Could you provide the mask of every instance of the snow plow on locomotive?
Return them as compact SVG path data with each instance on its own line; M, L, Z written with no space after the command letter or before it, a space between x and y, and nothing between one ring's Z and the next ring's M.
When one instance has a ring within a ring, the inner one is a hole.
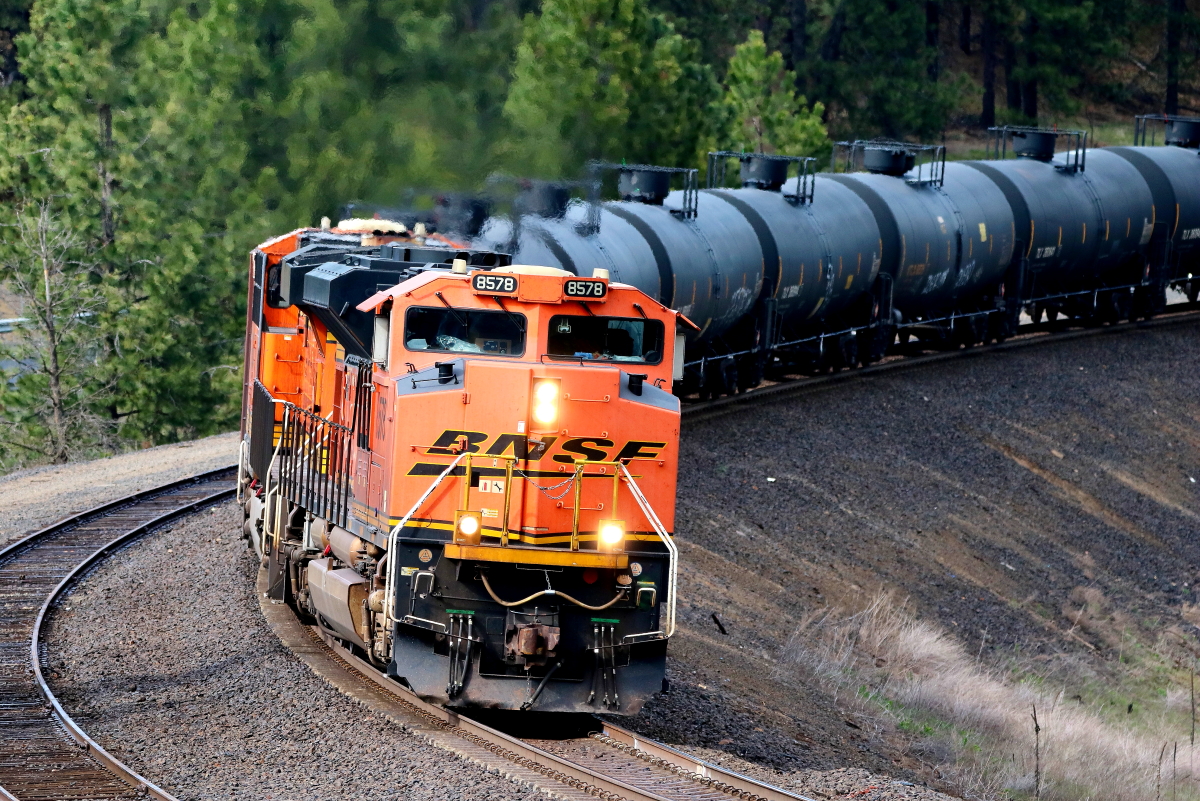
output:
M555 268L512 265L508 256L392 231L371 231L301 230L264 244L252 253L243 422L243 493L247 536L268 565L271 597L284 601L426 699L451 706L631 714L663 686L666 644L674 630L677 562L672 540L680 406L670 387L681 367L683 317L633 287L610 281L603 271L585 279Z

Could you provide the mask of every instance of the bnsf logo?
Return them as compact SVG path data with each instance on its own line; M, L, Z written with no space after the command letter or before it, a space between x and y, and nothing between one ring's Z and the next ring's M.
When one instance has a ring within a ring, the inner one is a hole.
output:
M510 452L518 458L539 461L557 445L558 452L551 457L552 461L563 464L574 465L576 458L590 461L619 461L629 459L655 459L668 444L664 442L630 440L619 448L613 440L593 437L562 438L555 436L546 436L539 440L531 440L524 434L499 434L493 441L488 433L460 430L445 430L433 445L426 450L427 455L457 455L462 447L469 453L496 456Z
M472 287L476 292L511 294L517 292L518 282L517 277L510 275L496 275L487 273L473 275L472 280Z

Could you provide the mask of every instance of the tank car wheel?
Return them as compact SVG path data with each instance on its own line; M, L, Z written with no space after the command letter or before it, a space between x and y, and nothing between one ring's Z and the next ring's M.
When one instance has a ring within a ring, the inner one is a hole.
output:
M1122 320L1136 321L1137 317L1133 295L1127 292L1114 293L1113 302L1113 324L1119 323Z

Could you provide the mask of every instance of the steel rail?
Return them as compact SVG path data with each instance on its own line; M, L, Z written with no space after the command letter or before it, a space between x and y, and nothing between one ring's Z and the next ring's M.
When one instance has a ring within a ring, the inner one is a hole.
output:
M46 681L41 664L41 634L48 613L58 598L85 572L132 540L235 494L233 486L192 498L193 492L231 476L237 466L230 466L135 493L68 517L0 549L0 570L18 569L42 573L43 580L61 578L39 607L29 633L29 661L24 667L5 661L0 667L0 674L21 669L27 678L31 673L42 701L38 707L31 704L33 698L19 696L22 677L9 677L8 688L16 687L16 694L8 697L0 728L21 729L25 734L49 727L50 737L6 737L0 744L0 786L0 800L72 798L76 799L121 797L133 793L166 801L175 801L174 797L117 760L87 734L64 709ZM60 546L64 551L93 544L86 541L112 531L119 532L72 565L62 564L64 572L46 576L47 562L37 548ZM11 628L21 629L20 613L29 610L18 596L10 603L0 605ZM105 519L123 517L139 508L151 516L104 525ZM56 738L65 734L79 751L65 753ZM165 508L152 503L178 495L182 503ZM20 749L16 744L36 739L41 750ZM25 567L20 561L27 550L39 560ZM14 782L30 789L17 790ZM25 582L23 573L17 583Z
M1183 303L1169 306L1165 313L1147 321L1129 322L1094 327L1053 330L1026 324L1017 335L1002 342L913 356L897 355L867 366L828 374L791 379L710 401L681 404L681 416L690 423L729 413L743 405L779 400L789 396L887 372L897 372L946 361L1046 344L1147 329L1167 327L1200 321L1200 304Z

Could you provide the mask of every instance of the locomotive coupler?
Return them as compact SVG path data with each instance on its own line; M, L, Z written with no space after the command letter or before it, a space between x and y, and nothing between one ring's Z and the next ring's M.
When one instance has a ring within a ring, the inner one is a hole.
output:
M506 614L505 635L505 661L511 664L522 664L526 669L546 664L556 656L556 650L561 634L557 613L548 614L539 612L535 609L534 613L523 613L510 610Z

